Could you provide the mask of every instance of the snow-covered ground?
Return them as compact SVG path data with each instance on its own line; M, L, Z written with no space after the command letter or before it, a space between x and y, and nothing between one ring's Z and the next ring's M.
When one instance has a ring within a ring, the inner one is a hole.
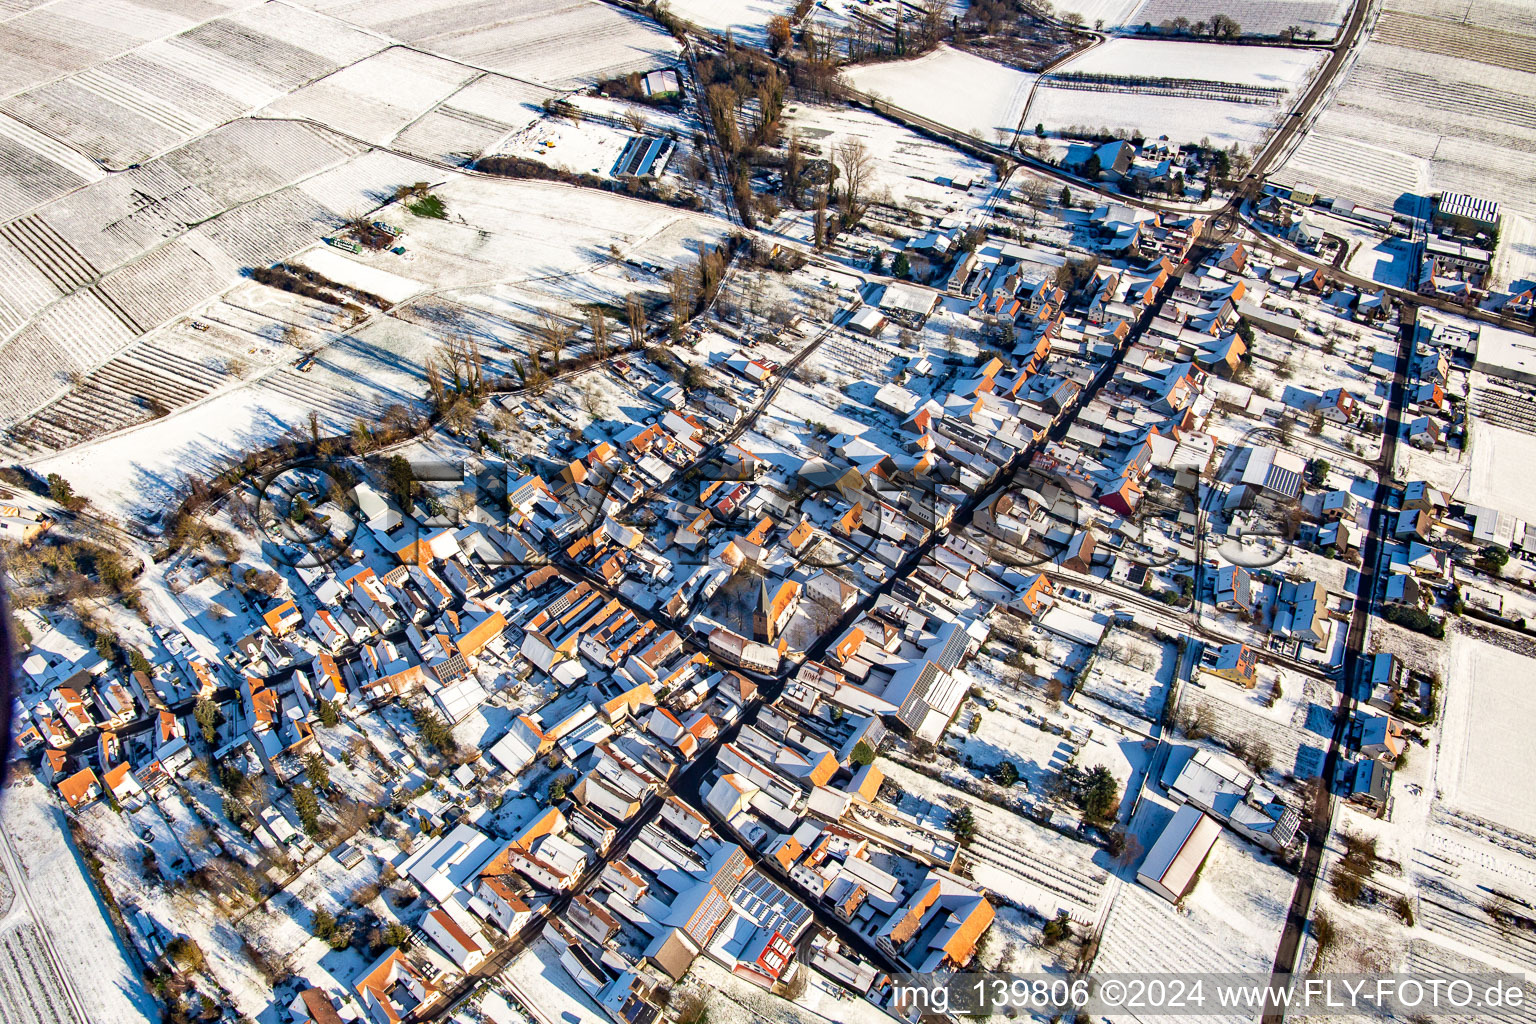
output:
M50 1024L78 1017L63 996L65 986L73 989L90 1021L131 1023L159 1019L159 1011L143 984L135 955L122 944L72 842L63 815L45 786L32 778L22 778L7 787L0 802L0 824L9 852L0 862L6 871L7 888L14 896L8 913L0 923L0 945L7 949L0 965L0 1004L24 1014L29 1007L36 1013L35 1024ZM50 947L67 979L60 979L46 951ZM23 1016L18 1024L34 1024ZM14 863L21 877L9 868ZM44 1003L56 1008L45 1012Z
M538 1024L608 1024L609 1018L583 991L559 964L560 950L542 936L513 961L500 975L514 996L526 1007L534 1012Z
M670 0L669 6L673 14L702 29L720 34L730 32L737 41L751 46L767 48L767 25L776 16L789 16L794 6L791 0Z
M1497 287L1508 288L1522 283L1527 287L1536 280L1536 218L1524 214L1506 213L1501 221L1498 250L1491 275Z
M1536 143L1536 125L1529 116L1529 97L1536 92L1536 77L1517 55L1530 49L1532 32L1529 21L1510 20L1500 4L1479 0L1455 11L1397 0L1381 11L1365 46L1304 141L1276 175L1278 182L1313 186L1320 195L1346 198L1388 210L1401 200L1444 190L1466 192L1503 203L1506 214L1536 214L1536 201L1529 188L1529 152Z
M962 51L942 47L916 60L879 63L859 67L845 73L855 88L919 115L990 142L995 140L997 131L1015 132L1038 76L1011 68Z
M787 108L786 126L797 132L804 147L815 147L827 159L846 138L862 140L873 159L873 192L889 191L891 200L900 206L915 202L924 203L931 212L938 213L973 207L980 202L981 190L969 195L935 181L939 178L991 181L995 176L994 169L988 164L929 139L867 110L798 103Z
M1053 72L1168 78L1289 90L1286 101L1245 102L1150 93L1089 91L1052 86L1052 76L1044 77L1023 117L1026 124L1043 123L1048 131L1058 132L1077 127L1092 131L1104 129L1154 137L1165 135L1178 144L1196 143L1207 138L1215 143L1253 145L1266 137L1281 117L1289 95L1299 88L1321 62L1321 55L1310 51L1172 41L1118 38L1083 52Z
M422 219L390 206L379 217L403 229L410 260L387 252L344 257L325 247L306 251L303 261L363 289L383 289L390 300L429 286L434 295L393 316L377 316L350 335L333 335L312 368L304 373L281 365L162 418L42 460L46 472L60 472L100 506L122 516L165 507L190 473L208 476L244 452L270 443L317 411L324 433L344 433L358 416L378 417L387 405L420 403L424 396L423 359L438 346L449 323L468 323L485 353L487 376L512 373L511 360L525 351L532 309L570 309L575 302L623 302L623 296L638 288L659 289L658 280L613 265L609 245L664 267L692 261L698 248L715 242L726 227L723 221L605 193L548 183L454 176L435 191L448 204L449 220ZM279 317L287 294L244 283L228 298L239 310L220 299L206 316L232 318L253 303L268 302ZM262 315L252 325L275 334L279 322Z
M1212 43L1130 38L1116 38L1083 52L1054 70L1053 74L1073 73L1174 78L1295 90L1323 60L1323 54L1308 50Z
M1452 636L1450 684L1444 688L1444 722L1436 782L1440 796L1448 806L1529 834L1536 834L1536 789L1510 785L1513 778L1529 778L1536 770L1536 757L1524 727L1536 712L1536 689L1530 686L1530 660L1509 650L1458 633Z
M443 4L438 0L401 0L387 4L350 3L341 9L342 17L353 23L470 64L562 88L572 88L600 79L674 63L680 46L654 22L595 0L521 0L515 5ZM333 7L324 0L309 0L314 6Z
M1466 500L1530 521L1536 521L1536 495L1532 489L1528 472L1536 457L1536 437L1526 432L1492 424L1475 417L1471 423L1470 470Z
M1058 16L1065 19L1074 14L1081 18L1084 25L1093 26L1101 22L1106 30L1125 24L1140 24L1136 16L1142 0L1064 0L1057 8Z
M1117 892L1104 924L1095 970L1106 972L1268 971L1296 880L1259 849L1224 828L1179 908L1133 880L1140 859L1121 870L1126 877ZM1150 850L1175 809L1155 798L1145 797L1130 830L1144 849Z
M1123 20L1126 25L1133 28L1148 23L1156 27L1180 17L1186 18L1189 23L1209 22L1215 14L1225 14L1241 26L1242 34L1276 36L1291 26L1299 30L1299 38L1311 42L1326 42L1336 35L1349 5L1347 0L1146 0Z

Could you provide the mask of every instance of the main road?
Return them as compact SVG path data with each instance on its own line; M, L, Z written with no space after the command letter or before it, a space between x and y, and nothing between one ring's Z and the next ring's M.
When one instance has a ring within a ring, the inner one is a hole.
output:
M1407 316L1402 324L1396 370L1389 392L1387 422L1377 483L1372 497L1373 508L1362 553L1361 569L1345 649L1341 679L1341 702L1327 750L1307 832L1308 842L1275 958L1271 991L1296 969L1312 901L1319 877L1337 802L1333 788L1347 729L1356 707L1356 687L1361 676L1362 658L1375 598L1379 566L1391 511L1386 498L1393 486L1391 476L1400 429L1408 366L1414 346L1417 316ZM1284 1016L1281 1008L1270 1003L1263 1018L1264 1024L1280 1024Z

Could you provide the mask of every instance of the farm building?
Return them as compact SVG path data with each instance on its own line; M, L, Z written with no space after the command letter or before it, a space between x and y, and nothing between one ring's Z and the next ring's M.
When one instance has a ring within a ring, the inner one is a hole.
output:
M1436 228L1448 228L1458 234L1473 235L1481 232L1491 235L1498 230L1501 215L1498 202L1462 193L1445 192L1437 196L1431 224Z
M887 318L876 308L869 306L862 306L850 315L844 325L851 331L870 337L878 337L884 330L888 324Z
M1216 841L1221 829L1219 824L1192 805L1186 804L1176 812L1155 843L1137 873L1138 881L1171 902L1177 902L1185 895Z
M1536 385L1536 346L1530 338L1517 332L1484 324L1478 329L1473 370L1493 376Z
M627 141L612 170L612 177L640 177L660 175L664 171L666 164L674 149L674 144L668 139L645 136L634 136Z
M1294 340L1300 337L1304 326L1297 317L1267 309L1255 303L1241 299L1237 304L1237 309L1242 318L1261 329L1288 339Z
M1259 445L1248 448L1248 456L1240 478L1241 483L1287 499L1295 499L1301 491L1302 478L1305 472L1305 463L1300 456L1268 446Z
M921 327L938 302L938 294L930 289L894 282L886 285L878 303L879 308L891 319L911 328Z
M645 94L649 97L663 96L678 93L682 90L678 73L675 69L668 68L652 71L644 76L642 83Z

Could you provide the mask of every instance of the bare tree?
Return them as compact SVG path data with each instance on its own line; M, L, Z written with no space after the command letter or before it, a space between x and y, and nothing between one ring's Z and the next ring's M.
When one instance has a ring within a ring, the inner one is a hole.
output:
M637 349L643 346L648 318L644 303L637 293L631 293L626 300L626 314L630 335L631 344Z
M835 148L834 156L839 168L842 183L839 198L842 229L847 230L853 228L861 221L867 209L866 191L872 171L872 160L863 139L851 137L840 142Z
M551 371L557 367L563 350L571 340L576 328L570 321L561 316L546 311L541 314L541 321L539 332L545 350L551 354Z
M595 387L588 387L582 394L582 407L593 421L606 419L609 411L606 399Z
M797 132L791 128L785 163L785 185L791 206L800 208L800 179L804 164L804 160Z
M608 343L608 325L606 317L601 309L594 307L589 312L589 324L592 338L593 350L595 356L600 359L606 354Z
M625 119L631 129L637 133L644 133L649 125L648 119L642 114L634 110L628 110L625 114Z
M692 307L695 297L695 283L693 275L683 268L679 267L673 270L669 283L669 289L671 305L672 329L675 337L681 333L683 326L692 315Z
M950 14L950 5L947 0L924 0L919 15L921 38L924 46L936 45L942 37L944 25Z

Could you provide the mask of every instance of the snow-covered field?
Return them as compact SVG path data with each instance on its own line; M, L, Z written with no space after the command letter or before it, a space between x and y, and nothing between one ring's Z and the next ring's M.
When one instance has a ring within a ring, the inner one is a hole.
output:
M501 976L518 1000L534 1012L540 1024L607 1024L608 1018L586 995L559 963L560 950L542 936L511 963Z
M1536 459L1536 437L1521 431L1492 424L1475 417L1471 427L1470 475L1466 492L1467 500L1530 521L1536 521L1536 496L1530 485L1529 468Z
M134 955L123 947L66 832L65 819L45 787L32 778L16 780L4 792L0 822L23 877L6 879L15 892L10 915L0 926L0 945L6 947L6 962L0 965L0 1006L37 1012L36 1024L52 1024L77 1017L63 996L63 985L45 950L50 945L90 1021L130 1024L159 1018L158 1010L142 983ZM59 1018L41 1008L46 1003L69 1015Z
M334 248L324 245L319 245L301 254L294 262L314 270L335 282L375 294L392 303L400 302L422 290L422 283L378 267L370 266L344 256Z
M1508 212L1536 213L1536 199L1529 188L1529 155L1536 142L1536 120L1528 100L1536 91L1536 66L1529 57L1533 39L1529 21L1499 18L1500 4L1476 2L1460 8L1418 10L1401 0L1384 9L1367 44L1302 144L1275 176L1285 184L1310 183L1322 195L1351 199L1389 210L1404 193L1424 196L1440 190L1462 191L1500 201Z
M1031 103L1026 118L1029 124L1043 123L1048 131L1063 131L1076 125L1089 129L1121 130L1153 137L1165 135L1176 144L1194 144L1208 138L1212 143L1228 146L1234 143L1246 146L1263 141L1283 114L1278 108L1266 105L1144 94L1092 92L1041 86Z
M1387 286L1410 289L1418 263L1413 257L1413 245L1406 240L1395 237L1385 238L1361 228L1350 226L1338 219L1328 218L1323 220L1325 230L1343 236L1353 249L1347 264L1349 272Z
M1498 287L1511 288L1520 282L1527 286L1536 281L1536 218L1524 215L1508 213L1503 218L1500 227L1499 244L1492 275Z
M855 88L936 122L993 142L997 130L1016 131L1032 88L1039 76L1007 67L963 51L943 47L915 60L873 64L853 69L846 76Z
M1085 51L1056 69L1053 74L1074 72L1091 74L1179 78L1293 90L1302 84L1323 59L1322 53L1307 50L1211 43L1129 38L1116 38Z
M454 324L469 325L485 353L487 376L512 373L511 360L523 352L537 309L569 309L576 302L618 301L637 288L660 289L659 279L611 266L610 244L664 267L692 261L700 246L714 243L726 229L723 221L613 195L540 182L454 177L437 190L450 210L450 220L419 219L392 206L379 216L405 229L410 261L386 252L346 258L326 247L306 251L304 262L359 287L400 299L428 284L436 294L412 301L395 316L378 316L351 334L310 337L326 346L308 373L280 364L241 384L214 392L196 404L113 437L45 458L46 472L59 472L105 508L123 516L164 507L189 474L209 475L241 453L271 443L318 411L323 432L344 433L357 416L377 417L386 405L419 403L425 394L422 362ZM236 312L250 317L252 330L275 332L286 314L286 294L244 283L202 315L238 322Z
M1309 42L1325 43L1336 36L1349 6L1348 0L1147 0L1122 20L1127 26L1138 27L1147 22L1156 27L1180 17L1186 18L1190 23L1209 22L1214 15L1223 14L1239 23L1243 35L1277 36L1288 27L1299 29L1299 37Z
M336 17L473 65L565 89L620 74L647 70L676 61L677 42L653 22L596 0L520 0L516 5L447 3L437 0L340 0L308 0L308 4Z
M1504 649L1458 633L1451 640L1452 669L1444 693L1445 706L1441 748L1436 780L1441 799L1451 807L1529 834L1536 834L1536 792L1527 786L1512 785L1510 780L1530 777L1536 770L1536 759L1524 727L1536 713L1536 689L1530 685L1530 660Z
M824 157L829 157L844 139L861 139L874 159L873 191L889 190L892 200L901 206L913 201L957 207L971 205L973 198L935 180L940 177L989 181L996 175L991 166L923 136L867 110L825 107L801 102L788 108L786 124L798 132L802 144L816 147Z
M789 16L794 5L790 0L672 0L669 4L672 13L702 29L720 34L730 32L737 41L756 47L767 47L767 25L775 16Z
M282 98L262 111L262 115L309 118L356 137L380 144L390 142L402 128L441 102L476 75L474 71L458 63L396 46L374 55Z
M1180 910L1129 877L1117 891L1105 922L1095 969L1108 972L1267 971L1271 965L1295 879L1273 863L1265 852L1223 829ZM1131 829L1144 849L1149 849L1173 814L1173 808L1151 798L1144 799ZM1140 866L1137 861L1126 872Z
M1139 8L1142 0L1064 0L1057 8L1059 16L1066 17L1072 14L1078 15L1084 24L1092 26L1102 21L1104 29L1108 30L1123 25L1140 25Z
M1323 58L1313 51L1175 41L1117 38L1083 52L1043 79L1023 117L1027 124L1043 123L1049 131L1073 128L1121 130L1153 137L1164 135L1176 143L1195 143L1206 137L1216 143L1250 145L1261 141L1283 115L1284 101L1239 102L1213 97L1175 96L1124 91L1089 91L1052 84L1054 74L1112 75L1178 79L1271 89L1287 89L1287 97L1303 85Z

